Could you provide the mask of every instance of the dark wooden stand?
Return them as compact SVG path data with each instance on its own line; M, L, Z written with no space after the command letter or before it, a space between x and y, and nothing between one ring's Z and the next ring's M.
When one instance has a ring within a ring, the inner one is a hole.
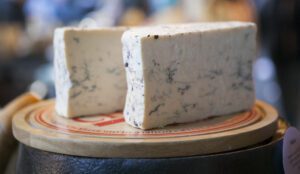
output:
M247 149L231 152L217 154L204 156L198 156L174 158L162 158L140 159L105 158L93 158L73 156L60 154L39 150L22 144L20 147L18 163L17 174L28 174L32 173L41 174L81 174L85 173L94 174L133 174L137 173L146 174L168 174L166 173L175 174L241 174L279 174L283 173L281 158L282 141L281 138L262 145Z

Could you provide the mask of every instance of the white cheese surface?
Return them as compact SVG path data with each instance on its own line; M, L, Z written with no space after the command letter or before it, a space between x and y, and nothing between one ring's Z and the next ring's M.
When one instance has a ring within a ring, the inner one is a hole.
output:
M67 28L60 28L55 31L54 43L55 55L54 65L55 69L56 105L56 110L59 115L67 117L70 117L86 115L110 113L116 111L123 110L127 88L126 84L125 71L122 59L122 50L121 37L126 28L111 28L89 29Z
M238 112L250 109L254 103L254 90L252 78L252 62L256 54L256 28L253 23L233 22L220 22L216 23L211 23L171 25L131 29L125 32L122 38L123 46L123 57L126 68L128 91L124 113L126 122L137 128L148 129L165 126L169 124L189 122L203 119L212 116L216 116Z

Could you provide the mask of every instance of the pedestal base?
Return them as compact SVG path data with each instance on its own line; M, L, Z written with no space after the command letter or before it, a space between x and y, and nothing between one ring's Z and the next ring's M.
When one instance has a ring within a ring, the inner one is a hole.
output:
M177 174L175 173L181 174L185 173L190 174L254 174L279 174L283 173L281 157L282 136L277 139L265 144L251 148L237 151L210 155L173 158L162 158L140 159L105 158L94 158L74 156L59 154L36 149L22 144L20 147L20 151L18 163L17 174L31 173L44 174L62 173L83 174L81 173L97 174L101 173L106 174L115 174L119 173L126 174L133 174L137 173L148 174L164 174L168 173Z

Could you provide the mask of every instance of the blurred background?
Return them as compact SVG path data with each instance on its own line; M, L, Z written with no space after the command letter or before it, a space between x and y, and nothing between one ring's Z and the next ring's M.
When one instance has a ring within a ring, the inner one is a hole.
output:
M300 1L294 0L0 0L0 108L15 97L28 90L37 90L48 98L54 97L54 91L52 75L53 71L52 63L53 57L52 37L54 28L64 26L75 26L88 27L125 25L129 26L144 25L152 25L166 23L201 22L206 21L225 21L234 20L255 22L258 26L258 35L257 42L258 47L257 58L254 64L254 73L257 97L275 106L283 117L287 118L292 125L300 127L300 18Z

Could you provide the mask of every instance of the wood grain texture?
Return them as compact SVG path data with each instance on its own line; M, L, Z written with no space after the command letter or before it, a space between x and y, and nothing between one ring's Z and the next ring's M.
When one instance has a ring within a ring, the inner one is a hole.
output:
M4 171L12 153L15 149L17 141L14 138L12 134L12 119L15 113L22 109L22 108L34 103L38 102L40 99L38 96L32 93L28 92L18 97L5 106L3 110L1 111L0 116L0 168L0 173L4 173Z
M230 151L247 147L263 141L273 136L276 132L278 115L275 109L264 102L258 101L252 111L208 119L194 123L173 125L164 128L147 131L134 128L117 119L122 119L118 114L93 116L74 119L68 119L58 116L53 109L54 101L50 100L39 103L26 108L18 113L13 122L13 128L14 136L21 142L31 147L47 151L71 155L94 157L146 158L159 157L174 157L209 154ZM251 113L255 113L256 117L249 121Z

